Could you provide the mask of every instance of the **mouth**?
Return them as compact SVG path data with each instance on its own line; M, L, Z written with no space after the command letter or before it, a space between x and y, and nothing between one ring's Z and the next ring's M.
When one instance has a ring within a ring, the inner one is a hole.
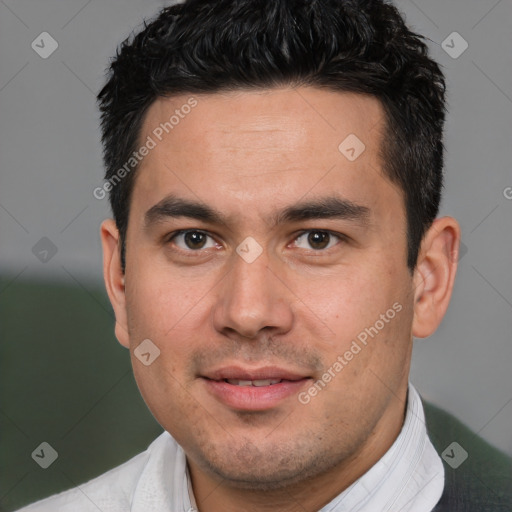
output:
M238 367L224 367L201 376L207 390L216 400L232 409L242 411L262 411L272 409L282 404L285 400L297 395L300 391L304 387L310 382L312 378L300 372L291 371L283 368L271 367L266 367L254 369L246 369Z
M224 379L224 381L232 385L241 386L251 386L258 387L269 386L281 383L285 379L268 379L250 380L228 379Z

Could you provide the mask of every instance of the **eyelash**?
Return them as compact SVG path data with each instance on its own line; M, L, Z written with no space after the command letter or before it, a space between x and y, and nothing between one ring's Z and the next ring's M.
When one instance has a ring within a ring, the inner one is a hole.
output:
M310 229L308 230L304 230L300 232L294 237L293 242L295 242L301 237L306 234L316 232L328 234L331 237L338 239L338 242L333 246L326 249L311 249L306 251L309 253L326 253L341 242L348 242L348 237L342 234L328 230L316 229ZM189 233L201 233L214 240L216 239L212 235L205 231L197 229L187 229L183 230L180 230L173 233L167 238L167 243L171 243L179 236ZM187 256L194 257L197 253L201 253L204 249L199 249L195 250L191 249L186 249L176 248L175 251Z

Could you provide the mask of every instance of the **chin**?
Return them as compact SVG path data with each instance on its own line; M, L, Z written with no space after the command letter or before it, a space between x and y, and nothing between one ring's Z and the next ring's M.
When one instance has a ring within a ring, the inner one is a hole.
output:
M299 442L296 447L268 446L263 450L251 442L247 442L238 449L228 445L224 447L219 451L210 446L207 453L201 453L199 458L193 457L204 471L224 480L231 486L242 490L265 491L278 490L294 485L321 474L337 465L344 457L338 454L334 454L332 450L328 453L312 453L311 447L301 446Z

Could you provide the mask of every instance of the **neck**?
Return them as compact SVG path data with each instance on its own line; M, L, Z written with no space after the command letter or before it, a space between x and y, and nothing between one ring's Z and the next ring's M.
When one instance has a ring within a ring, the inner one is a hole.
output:
M200 512L238 512L242 510L249 512L267 512L278 510L284 512L313 512L321 509L368 471L389 449L399 434L405 418L406 402L406 389L402 397L393 401L392 406L388 409L363 445L347 459L323 473L311 478L272 490L253 490L240 488L212 473L208 472L187 458L195 500Z

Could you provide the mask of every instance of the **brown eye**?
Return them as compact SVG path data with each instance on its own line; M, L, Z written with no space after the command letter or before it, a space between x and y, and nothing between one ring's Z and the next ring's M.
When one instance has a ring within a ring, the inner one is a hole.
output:
M327 246L330 240L330 234L326 232L317 231L313 231L308 234L308 242L312 248L316 250L323 249Z
M204 233L199 232L195 231L196 232L188 232L184 234L184 241L188 248L193 249L201 249L205 245L207 237Z
M336 235L328 231L316 230L310 230L303 233L296 238L294 245L297 247L310 250L320 251L334 246L341 238L341 236Z
M196 251L216 247L216 243L211 236L204 232L196 230L180 231L172 237L171 242L184 251Z

